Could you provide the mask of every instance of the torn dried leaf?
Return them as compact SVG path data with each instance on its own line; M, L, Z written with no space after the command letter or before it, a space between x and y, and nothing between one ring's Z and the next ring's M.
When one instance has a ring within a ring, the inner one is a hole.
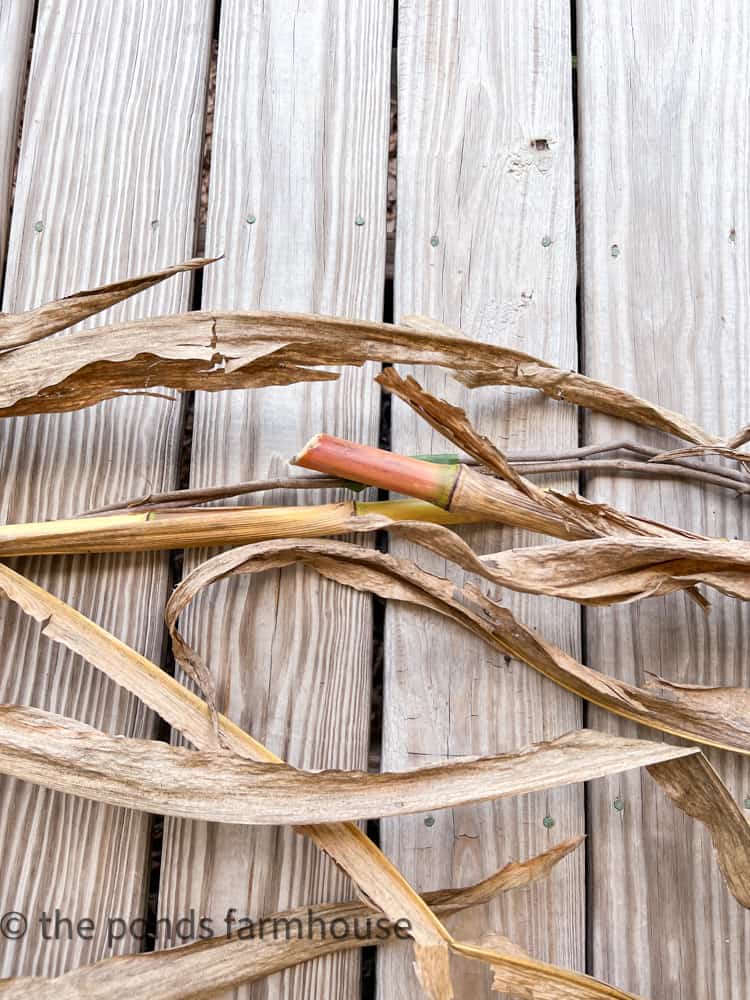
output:
M360 902L343 902L307 907L261 918L266 926L291 927L291 938L232 934L169 949L105 959L52 978L28 977L0 980L0 996L5 1000L24 1000L32 995L39 1000L77 1000L84 995L91 1000L129 1000L136 995L154 1000L189 1000L232 989L313 959L344 950L388 943L393 939L388 929L376 924L380 912ZM527 886L547 876L555 865L579 846L583 837L574 837L527 861L511 863L483 881L463 889L441 890L425 894L424 903L444 918L468 908L487 903L500 893ZM330 928L341 927L344 920L360 936L334 937ZM298 920L311 932L295 937Z
M52 301L20 314L10 314L0 313L0 352L20 347L49 337L84 320L177 274L198 269L214 262L217 258L197 258L181 264L171 266L149 274L74 293L61 299ZM0 361L0 371L4 362Z
M205 391L258 387L337 378L324 366L361 365L367 361L435 365L448 369L466 386L513 385L536 389L545 395L666 432L696 444L726 444L742 437L740 432L727 441L708 432L683 415L648 402L624 390L556 366L516 350L475 341L427 318L409 317L404 326L336 319L322 316L269 313L195 312L112 325L72 333L60 341L47 336L109 305L104 288L78 295L75 309L64 300L41 307L54 321L28 314L6 318L8 343L21 346L0 358L0 416L78 409L121 394L158 386Z

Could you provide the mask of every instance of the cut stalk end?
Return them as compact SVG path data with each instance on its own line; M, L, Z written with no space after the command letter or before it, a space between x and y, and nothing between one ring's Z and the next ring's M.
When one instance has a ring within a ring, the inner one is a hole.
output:
M399 493L432 503L444 508L448 507L452 490L460 468L458 464L438 464L395 454L376 448L344 440L326 434L317 434L293 460L293 464L305 468Z

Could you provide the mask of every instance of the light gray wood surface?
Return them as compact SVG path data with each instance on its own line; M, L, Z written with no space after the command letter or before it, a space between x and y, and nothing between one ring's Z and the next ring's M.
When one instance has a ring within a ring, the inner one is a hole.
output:
M569 4L558 2L535 5L433 0L427 4L399 4L398 224L395 267L396 319L416 311L461 328L464 334L536 353L568 368L576 365L574 183ZM517 662L510 662L458 628L427 613L394 604L387 609L386 629L383 769L400 769L463 755L497 753L580 726L578 701ZM527 856L583 829L583 788L574 788L491 804L383 822L383 849L420 890L471 883L513 858ZM581 969L584 962L584 878L582 855L567 860L547 883L451 922L459 938L476 940L487 932L502 932L537 956ZM569 447L576 444L576 414L525 392L499 390L464 391L445 374L424 369L418 377L433 392L466 406L480 430L506 449ZM504 597L522 620L540 627L546 637L577 654L579 647L578 608L507 593ZM393 401L392 450L409 453L453 450L399 401ZM407 950L390 948L379 952L378 987L382 999L420 996ZM490 997L489 970L475 964L456 964L456 996ZM518 533L483 528L463 533L483 553L533 540ZM446 563L419 552L419 563L442 574ZM391 551L415 555L415 548L392 541ZM548 815L556 825L542 825Z
M34 0L0 0L0 44L2 51L0 62L0 273L4 266L9 224L14 166L16 160L18 131L24 94L24 86L31 35L34 7Z
M26 108L3 308L15 312L70 292L188 258L192 255L211 16L206 5L196 0L148 4L91 2L41 2ZM26 912L30 927L23 940L1 943L0 974L51 974L116 951L139 950L142 943L127 935L108 950L105 925L108 916L141 917L144 911L149 817L52 793L37 787L5 779L0 782L0 842L3 852L0 909ZM3 421L0 425L0 466L3 470L2 517L7 522L63 516L128 495L172 486L176 476L181 407L178 402L142 396L107 403L79 413ZM0 640L4 658L0 699L51 709L117 733L142 735L153 732L153 721L139 703L58 646L39 638L39 628L4 604L0 608ZM163 554L21 561L19 569L152 658L160 658L163 639L161 615L167 588L167 560ZM190 278L180 276L96 319L97 322L189 307ZM38 918L57 907L66 918L91 918L97 926L91 941L61 931L59 940L43 941Z
M227 255L206 277L205 307L309 311L371 319L381 318L384 279L386 184L392 12L389 0L365 4L229 1L222 4L207 238L207 252ZM372 642L371 599L302 571L292 569L217 586L195 605L184 626L191 641L205 654L216 676L221 709L290 763L310 768L367 766ZM352 886L312 845L289 830L265 830L169 821L166 826L160 911L165 915L198 911L222 922L229 907L255 918L289 906L347 896ZM376 444L379 396L372 367L342 373L339 382L197 397L191 472L193 486L259 477L279 472L312 434L321 430ZM358 997L359 956L347 955L305 966L239 991L241 997ZM259 496L255 501L300 503L300 495ZM206 553L189 555L186 566L194 566Z
M747 421L750 408L748 382L750 289L749 110L750 11L745 4L699 2L608 4L585 0L578 7L579 108L583 238L583 342L586 373L613 382L668 407L677 408L715 433L729 433ZM594 784L590 789L591 921L593 972L641 995L672 1000L730 1000L747 995L750 976L750 919L724 888L705 830L673 809L646 775L631 774ZM681 593L615 610L586 611L588 661L625 680L642 683L650 673L689 683L747 686L750 680L745 643L750 615L749 608L713 593L708 617ZM747 537L750 525L747 502L704 486L598 476L589 483L588 495L645 515L716 536ZM662 448L676 447L675 438L642 432L603 417L587 422L587 442L628 436ZM713 751L709 755L741 803L750 792L750 761ZM594 727L632 734L634 726L592 710L588 719Z

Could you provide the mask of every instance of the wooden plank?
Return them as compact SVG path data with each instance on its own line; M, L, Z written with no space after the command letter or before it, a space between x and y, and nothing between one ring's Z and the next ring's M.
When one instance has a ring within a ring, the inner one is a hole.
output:
M533 5L434 0L426 5L402 2L399 9L398 225L395 272L397 317L418 311L461 328L468 335L534 352L568 368L576 365L574 196L569 5L561 2ZM418 611L395 605L387 611L383 767L396 770L461 755L496 753L578 727L582 717L579 703L517 662L508 662L456 628ZM408 878L421 889L469 883L515 857L528 855L583 829L582 788L382 823L383 846ZM537 956L580 968L584 960L584 892L582 856L566 862L548 883L452 922L458 936L475 940L488 930L501 930ZM525 393L499 390L464 391L446 375L425 369L418 378L434 392L466 407L480 428L505 448L568 447L577 443L575 414ZM520 617L572 652L578 652L578 611L570 606L515 595L508 601ZM392 412L392 449L414 453L452 449L396 400ZM382 998L420 996L406 950L381 950L378 983ZM466 963L456 970L456 996L490 997L488 970ZM530 537L498 530L476 529L464 534L481 552L534 541ZM445 564L420 552L418 562L444 574ZM416 555L408 545L392 543L393 552ZM554 827L543 826L545 816L555 819Z
M0 0L0 36L2 40L3 56L0 62L0 274L4 266L10 217L11 195L17 148L18 130L21 116L24 87L34 8L33 0Z
M222 8L207 247L227 256L206 278L205 306L310 311L375 319L382 317L392 8L389 0L370 4L224 1ZM185 629L215 670L223 710L290 763L312 767L367 767L372 622L370 599L295 569L216 587L195 606ZM309 844L288 830L255 830L171 821L165 827L161 914L173 917L194 908L222 926L228 908L255 918L283 907L346 896L351 884ZM343 373L340 382L197 397L191 479L195 485L257 477L280 470L313 432L324 430L371 443L377 442L379 399L370 369ZM239 992L243 996L358 996L358 955L308 965ZM299 502L299 496L274 493L273 502ZM202 556L189 555L189 566Z
M21 310L62 294L190 257L193 249L211 11L198 0L148 4L48 1L39 10L10 243L4 309ZM21 910L29 916L29 930L23 941L3 941L0 974L52 974L116 951L139 950L141 942L127 935L110 950L106 942L107 917L142 917L144 910L148 817L51 793L6 779L0 783L0 842L3 846L0 911ZM181 416L179 403L151 397L131 397L73 414L5 421L0 426L0 460L3 470L2 515L8 521L64 516L114 499L175 483ZM39 638L39 628L3 605L0 633L5 662L0 698L69 714L110 731L138 736L153 732L153 720L140 704L57 646ZM160 657L163 639L161 616L168 583L167 558L149 555L22 561L21 570L153 658ZM190 279L177 278L114 310L103 321L189 307ZM97 927L90 941L62 930L59 940L44 940L37 920L57 907L69 919L91 918Z
M578 7L578 51L583 217L584 354L587 372L683 412L717 433L728 433L746 421L750 406L747 375L750 352L750 203L748 194L750 10L725 0L710 4L691 0L661 6L642 0L623 5L584 0ZM590 796L592 971L642 996L723 1000L746 995L750 969L750 920L724 888L705 831L670 807L647 776L630 775L594 784ZM643 683L648 673L691 684L749 684L742 638L750 624L750 609L712 593L709 617L681 595L585 615L590 662L627 681ZM749 508L713 489L679 483L598 476L590 481L589 495L645 515L720 537L749 537ZM673 439L599 417L588 422L587 441L628 437L661 447L676 447ZM709 755L741 802L750 791L750 761L717 752ZM589 722L597 728L633 734L633 726L591 711Z

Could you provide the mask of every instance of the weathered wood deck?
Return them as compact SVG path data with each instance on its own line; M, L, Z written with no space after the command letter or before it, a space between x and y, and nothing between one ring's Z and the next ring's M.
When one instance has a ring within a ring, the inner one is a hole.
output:
M354 0L38 0L0 0L0 249L4 311L20 310L71 291L187 259L200 249L225 256L196 283L179 276L97 318L95 322L201 307L303 311L376 319L422 312L486 341L506 344L616 383L727 434L748 419L750 340L750 12L729 0L547 0ZM584 725L631 734L635 727L583 704L536 674L410 606L387 606L297 568L219 584L193 606L183 629L214 669L222 710L293 765L363 769L374 756L389 771L463 755L501 752ZM750 972L750 919L725 889L705 830L676 811L646 775L632 774L548 793L371 825L387 853L419 890L465 883L580 831L588 843L546 882L453 921L458 938L500 931L540 958L589 972L653 1000L735 1000L746 995ZM351 894L351 884L307 842L288 831L165 821L161 854L150 817L75 799L0 778L0 910L27 913L31 929L20 941L0 940L0 976L55 973L110 954L153 946L127 935L111 944L104 933L107 916L147 917L149 886L159 916L257 914ZM275 475L311 434L320 430L375 444L382 432L404 453L452 450L397 400L384 420L371 364L332 383L196 396L188 451L184 402L136 395L71 414L1 421L2 519L9 522L58 517L176 484L187 463L193 486ZM581 612L576 604L504 594L513 610L547 638L613 675L642 684L649 673L692 683L750 685L743 640L749 609L716 594L710 617L680 594L627 607ZM156 736L158 723L139 703L40 636L38 628L2 603L0 700L45 707L120 734ZM152 658L168 666L161 613L173 578L167 554L35 558L18 568ZM505 448L553 450L622 436L669 448L671 439L599 418L580 421L575 410L520 390L464 390L431 369L418 374L429 389L467 407L480 429ZM599 474L578 485L571 477L548 481L635 512L719 537L750 537L748 502L706 487ZM242 997L361 997L361 956L350 952L238 991ZM386 199L392 60L398 69L398 217L392 289L386 278ZM378 954L376 986L381 999L420 996L405 947ZM205 235L198 220L211 46L219 38ZM96 934L45 942L32 921L56 908L71 919L94 918ZM750 795L750 764L741 757L710 754L738 801ZM488 970L468 962L456 967L457 996L490 997ZM481 552L535 541L519 533L475 527L463 533ZM374 661L382 656L383 699L372 702Z

